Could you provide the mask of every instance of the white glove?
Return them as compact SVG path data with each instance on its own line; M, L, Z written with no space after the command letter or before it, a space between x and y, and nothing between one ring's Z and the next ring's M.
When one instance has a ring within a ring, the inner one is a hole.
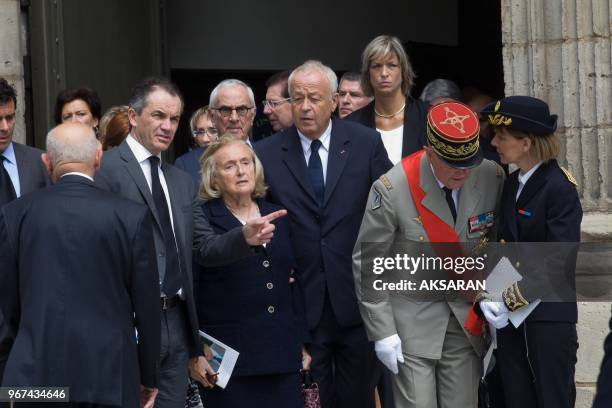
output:
M509 311L503 302L481 301L480 303L480 307L487 321L497 329L501 329L507 326L509 322Z
M395 374L398 374L398 366L397 362L404 362L401 345L401 341L398 335L396 334L374 342L375 343L375 351L378 358L389 370Z

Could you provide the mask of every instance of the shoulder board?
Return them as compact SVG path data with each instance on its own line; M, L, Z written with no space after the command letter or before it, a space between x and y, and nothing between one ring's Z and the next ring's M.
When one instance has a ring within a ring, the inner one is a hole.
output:
M502 167L497 163L495 161L496 172L496 176L498 177L502 177L504 175L504 171Z
M393 187L390 181L386 175L383 175L379 178L387 190L392 190L393 188Z
M577 186L577 182L573 175L565 168L560 166L560 168L569 182L573 184L575 186Z

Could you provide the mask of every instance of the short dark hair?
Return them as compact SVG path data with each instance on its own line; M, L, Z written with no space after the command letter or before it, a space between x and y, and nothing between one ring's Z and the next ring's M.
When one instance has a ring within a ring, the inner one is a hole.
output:
M289 98L288 87L288 80L290 73L289 69L284 71L278 72L269 77L265 82L266 88L270 87L277 84L281 84L282 88L281 95L285 98Z
M14 103L16 109L17 106L16 91L4 78L0 78L0 105L6 105L11 99Z
M344 80L355 82L360 82L361 80L361 74L357 72L350 71L346 71L341 77L339 83L340 83Z
M93 89L86 87L80 87L78 88L69 88L62 91L57 95L55 106L54 115L55 124L58 125L62 123L62 110L65 105L76 100L83 100L88 106L93 117L98 120L100 119L102 114L101 109L101 103L97 93Z
M183 98L178 87L169 80L163 77L147 77L136 84L133 89L129 101L128 105L140 115L148 103L147 99L150 94L158 89L162 89L172 96L177 97L181 100L181 107L183 104Z

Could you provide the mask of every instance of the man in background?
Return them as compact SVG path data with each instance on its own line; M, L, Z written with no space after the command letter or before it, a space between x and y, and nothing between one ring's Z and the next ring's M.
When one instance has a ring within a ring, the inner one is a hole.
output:
M353 72L346 72L340 79L338 90L338 116L342 119L355 111L360 109L370 103L374 98L366 96L363 91L361 85L361 78L359 73Z
M291 127L293 123L291 108L289 101L288 84L289 71L282 71L271 76L266 82L267 91L266 92L266 98L262 103L264 107L264 113L267 117L275 133Z

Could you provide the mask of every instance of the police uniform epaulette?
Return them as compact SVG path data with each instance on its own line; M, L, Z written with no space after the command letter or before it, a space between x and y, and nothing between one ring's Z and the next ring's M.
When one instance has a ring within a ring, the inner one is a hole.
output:
M383 184L387 190L392 190L393 187L390 181L386 175L381 175L379 179Z
M577 182L575 178L566 168L559 166L562 171L569 182L571 183L575 186L577 186Z

